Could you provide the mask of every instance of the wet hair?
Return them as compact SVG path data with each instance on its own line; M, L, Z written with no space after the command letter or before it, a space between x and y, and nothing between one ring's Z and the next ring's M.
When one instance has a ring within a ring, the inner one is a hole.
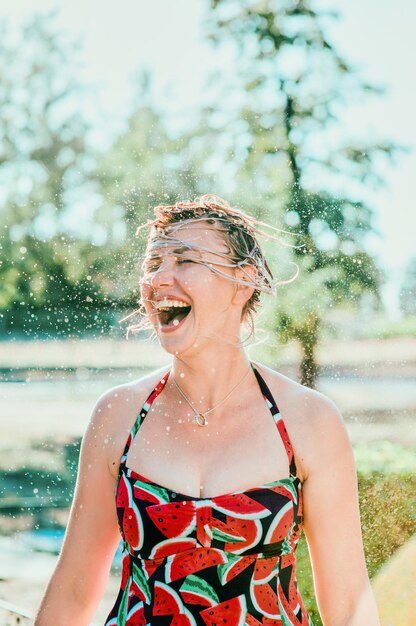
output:
M212 194L207 194L188 202L178 202L173 205L159 205L154 208L155 219L151 219L137 228L136 237L146 227L151 228L142 265L143 272L152 257L152 248L155 244L168 245L186 243L187 248L214 252L208 248L180 240L180 229L187 225L198 228L198 222L205 230L208 221L219 232L228 249L226 254L215 251L216 256L223 257L222 261L199 261L212 271L234 282L254 287L254 291L242 308L241 321L247 323L250 328L249 339L254 336L254 316L260 304L260 296L262 292L275 294L276 286L273 275L258 240L259 235L276 240L285 245L291 245L274 235L270 234L259 228L260 225L279 232L286 232L260 221L238 209L230 206L224 199ZM139 297L140 308L120 321L127 319L138 312L145 317L139 324L132 325L127 328L127 333L151 327L145 311L142 296ZM231 275L221 271L220 267L231 267L240 268L242 276ZM284 283L290 282L296 278L297 275ZM249 265L254 269L246 271Z

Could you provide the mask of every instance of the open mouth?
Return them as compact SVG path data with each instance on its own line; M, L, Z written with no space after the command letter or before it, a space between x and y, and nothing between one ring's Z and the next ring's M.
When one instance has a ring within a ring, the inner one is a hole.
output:
M165 327L174 327L179 325L187 316L191 310L191 306L181 307L174 306L172 307L164 307L160 309L158 313L160 322L161 325Z

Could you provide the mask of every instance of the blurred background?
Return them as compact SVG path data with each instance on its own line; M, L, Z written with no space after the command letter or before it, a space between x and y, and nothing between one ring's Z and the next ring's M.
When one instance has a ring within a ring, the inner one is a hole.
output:
M146 236L135 237L136 227L152 216L153 206L213 192L271 225L285 229L281 244L262 242L275 277L283 283L299 268L299 278L278 288L276 298L265 297L256 321L257 341L247 348L250 356L332 397L343 413L356 458L366 559L384 626L416 624L415 568L416 370L416 214L412 184L416 165L416 93L414 75L416 5L409 0L337 3L333 0L189 0L111 3L3 0L0 7L0 473L0 624L10 623L19 612L29 624L59 553L76 477L79 444L95 401L104 390L171 362L146 331L127 337L125 316L137 308L140 261ZM299 584L315 625L319 625L306 542L299 544ZM96 623L103 623L117 596L120 556L117 552L105 597L97 610Z

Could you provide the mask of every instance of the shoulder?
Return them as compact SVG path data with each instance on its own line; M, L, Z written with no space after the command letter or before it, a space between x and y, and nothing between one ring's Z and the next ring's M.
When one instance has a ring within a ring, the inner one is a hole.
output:
M91 445L104 451L109 467L114 474L115 459L120 458L129 433L143 404L151 392L170 367L164 366L145 375L136 380L115 386L103 392L96 401L93 407L87 428L83 438L83 446Z
M144 401L158 382L168 370L170 366L164 366L136 380L115 386L105 391L97 400L94 407L93 415L97 416L101 415L101 419L109 418L121 410L129 412L130 408L137 409L137 402Z
M309 474L317 469L323 464L330 451L337 450L342 453L351 448L350 442L343 417L336 403L328 396L316 390L311 389L264 365L259 362L260 370L276 401L293 445L296 459L302 480L306 480Z

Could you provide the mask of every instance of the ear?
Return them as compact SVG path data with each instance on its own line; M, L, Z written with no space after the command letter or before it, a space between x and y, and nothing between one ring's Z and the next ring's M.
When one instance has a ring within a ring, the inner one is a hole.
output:
M235 271L235 277L236 277L243 281L243 283L236 283L236 290L233 297L233 303L242 305L243 306L251 297L255 290L251 283L256 282L258 274L256 266L251 265L247 265L242 268L238 267ZM249 284L243 284L247 282Z

